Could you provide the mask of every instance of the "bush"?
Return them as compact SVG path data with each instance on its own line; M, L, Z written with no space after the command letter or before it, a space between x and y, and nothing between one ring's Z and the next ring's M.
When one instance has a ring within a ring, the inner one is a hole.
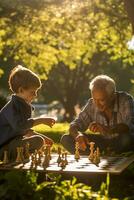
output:
M109 175L107 175L107 179L106 183L103 183L99 191L97 192L93 192L90 186L88 186L82 183L77 183L76 177L75 179L74 176L72 180L65 180L61 181L60 176L56 177L50 182L45 181L41 182L39 182L38 177L38 173L33 172L29 172L13 171L12 172L2 173L0 177L0 183L4 182L2 183L4 184L0 184L0 199L13 200L18 200L16 199L25 200L46 200L44 199L51 200L78 200L76 199L83 200L90 200L94 199L99 200L103 199L108 200L109 198L108 194L109 186Z
M39 125L35 127L34 128L35 131L39 133L43 134L53 139L55 141L53 142L59 143L60 141L61 136L66 133L67 133L69 128L69 124L67 123L57 123L51 128L45 125Z

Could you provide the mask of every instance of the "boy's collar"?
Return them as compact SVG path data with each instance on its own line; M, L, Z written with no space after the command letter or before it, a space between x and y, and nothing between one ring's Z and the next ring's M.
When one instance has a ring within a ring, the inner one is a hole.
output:
M31 105L29 104L21 97L15 94L13 94L12 97L13 100L17 100L16 99L28 105Z
M32 107L32 111L33 110L35 109L33 105L32 104L28 104L24 99L19 96L15 94L14 93L11 97L13 101L19 100L21 102L27 105Z

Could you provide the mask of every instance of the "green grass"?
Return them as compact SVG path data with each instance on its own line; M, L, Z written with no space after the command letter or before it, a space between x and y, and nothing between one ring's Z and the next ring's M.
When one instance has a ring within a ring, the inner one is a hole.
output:
M69 124L67 123L58 123L56 124L51 128L45 125L39 125L35 127L34 128L35 131L39 133L43 134L49 137L55 141L53 142L59 143L60 139L60 138L63 134L67 133L69 128Z
M53 150L54 152L57 151L58 146L61 146L59 147L63 148L61 144L60 143L60 139L63 134L68 133L69 125L68 123L57 123L51 128L45 125L39 125L35 127L34 128L35 131L39 133L43 134L48 137L52 139L54 141Z

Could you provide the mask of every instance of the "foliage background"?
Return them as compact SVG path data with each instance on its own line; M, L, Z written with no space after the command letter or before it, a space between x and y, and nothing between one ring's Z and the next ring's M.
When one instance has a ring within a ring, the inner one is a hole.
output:
M119 0L107 0L109 1L99 0L90 1L74 0L73 1L67 0L62 1L60 0L39 0L41 1L33 0L28 1L13 0L15 1L7 0L4 1L0 0L0 73L1 77L0 82L1 90L1 94L6 96L9 94L8 85L8 76L11 69L18 64L20 64L31 69L41 77L43 84L38 100L43 103L50 103L55 100L61 103L65 110L64 120L71 121L76 114L75 111L75 105L84 105L86 100L91 96L88 87L89 81L95 76L99 74L106 74L114 78L117 84L117 89L121 90L125 90L133 95L134 87L133 88L134 67L134 51L128 49L127 44L132 35L132 28L127 16L123 1Z

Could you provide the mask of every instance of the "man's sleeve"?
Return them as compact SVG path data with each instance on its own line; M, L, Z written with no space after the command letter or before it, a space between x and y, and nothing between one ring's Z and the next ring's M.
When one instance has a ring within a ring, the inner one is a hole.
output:
M91 107L92 103L90 99L85 106L76 119L71 122L70 127L73 126L75 126L78 130L79 131L86 131L91 121Z
M26 119L22 116L14 112L14 110L13 110L11 105L6 107L4 107L6 108L2 111L4 116L8 122L9 124L15 132L20 132L20 133L28 129L32 128L34 121L32 118Z
M123 122L129 126L130 131L134 136L134 100L132 96L128 95L128 99L125 101L123 106L124 114L122 115L123 121Z

